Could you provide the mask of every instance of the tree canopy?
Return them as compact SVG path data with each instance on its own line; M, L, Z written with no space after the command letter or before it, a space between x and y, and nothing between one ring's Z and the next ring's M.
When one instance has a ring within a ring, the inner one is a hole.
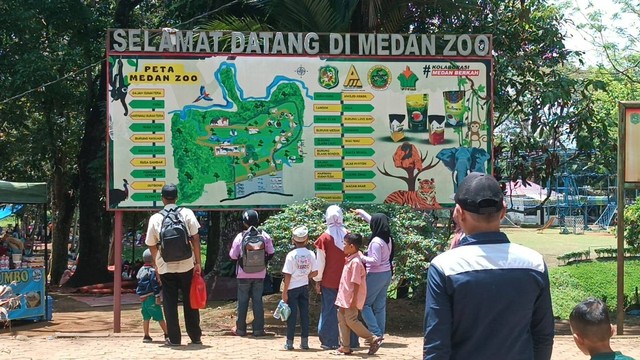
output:
M81 0L37 1L4 0L0 5L0 154L3 161L0 178L13 181L47 181L50 186L55 229L52 279L55 283L66 266L66 243L74 211L79 208L80 256L86 264L79 264L75 285L105 280L110 276L106 269L112 217L104 209L105 192L106 76L104 43L107 28L160 28L288 31L489 34L493 35L495 84L494 88L495 156L494 171L504 178L543 181L555 175L562 164L559 154L569 147L576 147L575 157L584 156L582 167L598 172L612 172L614 164L615 100L634 97L636 87L628 87L637 78L636 55L631 51L610 67L626 70L614 74L606 67L585 71L576 68L570 60L580 58L581 54L567 50L563 42L566 34L562 31L566 10L542 0L385 1L381 0L283 0L227 1L185 0L161 1L122 0L96 1ZM586 156L595 148L603 155L591 161ZM630 11L635 9L632 2L621 0Z

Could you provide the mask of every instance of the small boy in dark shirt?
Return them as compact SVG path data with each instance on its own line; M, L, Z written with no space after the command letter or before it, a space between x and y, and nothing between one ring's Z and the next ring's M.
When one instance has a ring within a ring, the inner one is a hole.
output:
M574 340L578 348L586 355L590 355L592 360L634 360L633 358L623 355L620 351L615 352L611 349L610 340L614 333L614 329L610 322L609 314L606 304L598 299L590 298L575 306L569 318L571 328Z
M153 260L150 250L146 249L143 253L143 258L144 264L137 273L138 285L136 289L136 294L138 294L142 302L141 311L143 319L143 325L144 335L143 342L152 342L149 332L150 326L150 319L157 320L163 331L165 340L168 337L166 323L163 317L163 313L160 304L162 303L160 295L161 289L155 269L153 266Z

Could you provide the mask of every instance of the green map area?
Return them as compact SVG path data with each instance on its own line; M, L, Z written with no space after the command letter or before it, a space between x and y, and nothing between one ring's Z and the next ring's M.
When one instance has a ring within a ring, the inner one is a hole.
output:
M295 83L285 82L276 85L268 98L263 100L243 99L239 95L234 70L230 67L223 67L219 74L220 84L226 91L226 100L234 104L236 109L185 110L185 115L174 113L171 120L173 156L178 173L180 202L194 202L202 196L205 185L220 181L226 183L226 194L218 197L231 200L257 192L284 193L280 170L285 166L303 162L302 142L304 99L299 86ZM270 186L262 191L249 183L245 188L243 182L249 182L263 176L268 177ZM238 190L249 189L243 193Z

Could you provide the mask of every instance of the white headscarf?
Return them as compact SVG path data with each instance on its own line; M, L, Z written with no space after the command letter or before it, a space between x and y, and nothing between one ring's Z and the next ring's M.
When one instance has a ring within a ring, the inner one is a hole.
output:
M332 236L335 244L340 250L344 250L344 238L348 232L343 225L343 212L341 208L337 205L332 205L327 208L325 217L326 219L327 229L325 232Z

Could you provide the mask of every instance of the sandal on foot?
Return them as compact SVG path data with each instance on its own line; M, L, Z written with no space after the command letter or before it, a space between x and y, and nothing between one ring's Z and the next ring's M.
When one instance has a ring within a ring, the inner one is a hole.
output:
M368 355L372 355L376 353L380 347L380 346L382 342L382 337L375 337L371 342L371 343L369 346Z
M335 355L345 356L348 355L352 355L353 351L349 351L347 352L339 350L335 350L330 352L332 353L330 354Z
M246 332L237 331L239 330L235 327L234 327L230 330L230 334L234 336L239 336L241 337L246 336Z

